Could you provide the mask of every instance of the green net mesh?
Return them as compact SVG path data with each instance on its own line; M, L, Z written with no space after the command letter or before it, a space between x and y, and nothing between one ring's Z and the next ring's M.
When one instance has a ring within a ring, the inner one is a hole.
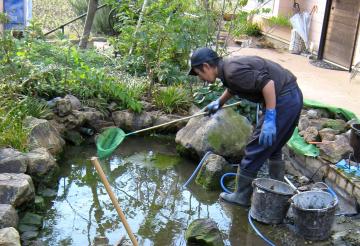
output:
M118 146L123 140L124 139L126 135L122 129L118 128L109 128L99 135L96 139L97 153L99 158L105 158L111 155L111 154Z

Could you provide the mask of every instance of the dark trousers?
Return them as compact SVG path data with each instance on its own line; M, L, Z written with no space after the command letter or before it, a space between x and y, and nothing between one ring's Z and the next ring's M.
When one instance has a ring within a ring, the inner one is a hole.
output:
M245 155L240 165L241 173L247 176L256 177L258 171L267 159L274 160L281 160L282 156L282 148L291 137L296 126L297 126L303 104L303 98L302 93L297 84L298 83L291 83L290 85L286 85L276 100L276 127L277 131L276 136L276 140L271 147L265 147L259 144L259 139L263 122L264 122L264 113L260 118L257 126L254 131L250 140L245 149Z

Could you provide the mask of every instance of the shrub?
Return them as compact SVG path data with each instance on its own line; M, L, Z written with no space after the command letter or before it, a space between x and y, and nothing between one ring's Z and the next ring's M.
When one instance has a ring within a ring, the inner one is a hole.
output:
M190 96L188 92L181 86L170 86L168 87L161 88L155 93L154 97L154 101L156 106L167 113L179 112L183 111L187 111L190 106L191 102Z

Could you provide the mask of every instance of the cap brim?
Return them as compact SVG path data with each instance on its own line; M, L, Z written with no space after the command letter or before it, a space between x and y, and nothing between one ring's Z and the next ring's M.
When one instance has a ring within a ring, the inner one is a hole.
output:
M191 68L188 73L188 75L195 76L197 76L197 74L194 70L194 68Z

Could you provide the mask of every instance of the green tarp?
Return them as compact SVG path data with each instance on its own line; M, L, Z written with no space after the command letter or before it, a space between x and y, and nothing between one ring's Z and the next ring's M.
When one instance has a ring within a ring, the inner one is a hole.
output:
M291 138L288 142L287 144L292 150L298 154L304 155L306 156L315 157L319 156L320 152L318 148L316 146L312 144L308 144L299 134L298 129L296 128ZM316 101L310 100L304 100L304 107L313 108L318 108L325 109L334 114L340 115L344 117L346 120L357 119L359 122L359 119L354 113L350 111L345 109L327 105Z

